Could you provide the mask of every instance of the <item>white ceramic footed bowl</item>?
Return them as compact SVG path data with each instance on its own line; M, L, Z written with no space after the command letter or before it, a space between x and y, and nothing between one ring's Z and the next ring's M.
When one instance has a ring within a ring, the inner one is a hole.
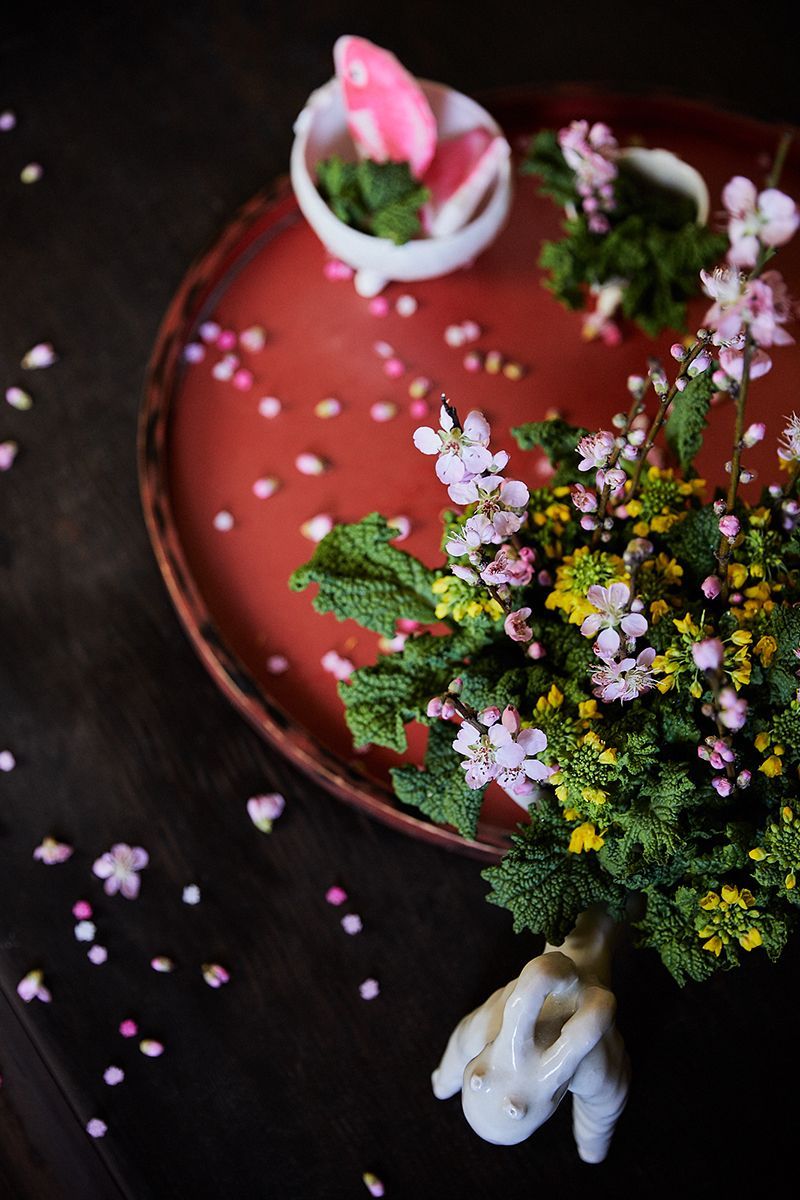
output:
M390 281L416 281L440 276L469 265L493 241L507 220L512 199L512 175L510 154L502 161L496 176L476 214L465 226L448 236L414 239L403 245L353 229L337 218L316 188L316 163L334 154L351 161L356 156L348 130L339 81L335 77L312 94L294 124L295 135L290 162L291 182L301 211L328 251L356 270L355 289L363 296L375 296ZM480 126L499 136L503 133L490 114L472 99L444 85L420 80L420 85L434 113L440 137L452 136Z

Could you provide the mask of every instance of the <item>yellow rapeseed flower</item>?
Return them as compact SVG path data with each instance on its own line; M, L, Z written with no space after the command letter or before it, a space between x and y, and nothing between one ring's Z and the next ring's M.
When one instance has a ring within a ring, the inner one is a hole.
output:
M569 853L576 853L587 852L591 850L599 850L604 843L603 837L598 834L593 823L585 822L573 830L568 847Z

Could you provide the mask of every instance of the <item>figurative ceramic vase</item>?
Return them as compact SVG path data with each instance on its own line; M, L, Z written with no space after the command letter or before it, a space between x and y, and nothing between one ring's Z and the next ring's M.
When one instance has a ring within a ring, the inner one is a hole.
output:
M447 1099L460 1091L464 1115L471 1126L485 1141L510 1146L526 1139L548 1119L568 1092L573 1096L573 1131L579 1156L586 1163L599 1163L606 1157L613 1132L628 1096L629 1064L622 1039L614 1023L616 1000L608 985L615 924L603 911L591 910L581 916L574 930L560 947L546 946L543 954L529 962L518 976L458 1024L431 1079L436 1098Z

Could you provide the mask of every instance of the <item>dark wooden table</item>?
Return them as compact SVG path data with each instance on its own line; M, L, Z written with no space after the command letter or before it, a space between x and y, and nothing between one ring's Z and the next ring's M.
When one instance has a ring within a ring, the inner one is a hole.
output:
M400 836L335 802L283 763L226 704L194 656L167 599L141 521L135 469L135 428L143 369L163 311L187 266L239 204L287 167L292 121L308 92L329 75L331 44L341 32L360 32L392 47L415 72L470 90L527 82L600 81L624 88L664 87L753 115L800 123L793 38L768 5L746 21L684 3L642 14L640 4L478 7L411 0L403 5L118 1L113 4L19 5L0 28L0 106L18 113L18 128L0 135L2 387L21 382L18 359L33 342L52 340L62 361L29 379L36 406L26 414L2 405L0 437L19 440L20 458L0 480L2 656L1 742L19 762L0 782L0 1194L16 1200L362 1197L365 1169L384 1178L387 1197L576 1195L582 1185L613 1196L673 1195L688 1187L738 1188L794 1165L800 966L794 949L774 968L755 956L738 975L680 991L652 957L623 950L616 968L619 1020L636 1068L631 1102L604 1167L584 1167L574 1154L566 1107L528 1143L511 1150L488 1147L467 1129L457 1104L435 1102L427 1080L456 1018L517 971L539 944L512 934L508 914L487 905L476 864ZM152 856L137 903L104 896L90 869L94 858L118 840L146 846ZM285 793L287 809L271 838L257 834L244 811L248 795L272 789ZM94 967L73 935L71 906L90 898L108 963ZM366 927L358 937L346 937L323 893L333 882L344 884ZM53 1003L22 1005L15 986L35 966L44 968ZM32 849L48 834L75 845L70 863L49 868L33 860ZM128 1015L167 1049L150 1060L116 1031ZM200 977L204 960L226 964L231 984L215 992ZM173 956L179 969L159 976L148 965L155 953ZM366 1004L357 987L369 975L381 981L381 996ZM20 184L19 170L33 160L45 167L38 184ZM101 1076L110 1063L126 1069L125 1082L112 1090ZM109 1124L105 1139L92 1141L83 1128L96 1115ZM200 905L183 904L182 888L201 887Z

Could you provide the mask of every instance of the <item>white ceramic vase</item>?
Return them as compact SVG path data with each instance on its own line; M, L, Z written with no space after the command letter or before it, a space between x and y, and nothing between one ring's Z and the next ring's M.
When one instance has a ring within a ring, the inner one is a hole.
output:
M389 281L411 282L440 276L469 265L494 240L508 218L512 196L512 176L510 148L475 215L462 228L446 236L416 238L402 245L355 230L337 218L316 187L316 163L336 153L349 161L356 157L347 127L346 115L339 81L335 77L312 94L295 122L295 135L290 162L291 181L300 209L329 252L356 270L355 289L363 296L376 296ZM502 132L490 114L472 99L439 83L419 81L436 119L440 137L450 137L481 126L497 137Z
M436 1098L447 1099L460 1091L464 1115L471 1126L485 1141L510 1146L527 1138L551 1116L568 1091L573 1096L573 1130L579 1156L586 1163L599 1163L606 1157L613 1132L628 1096L629 1066L624 1046L614 1023L616 1000L609 988L611 948L616 924L600 909L584 912L570 935L560 947L546 946L543 954L529 962L518 976L458 1024L431 1079Z

